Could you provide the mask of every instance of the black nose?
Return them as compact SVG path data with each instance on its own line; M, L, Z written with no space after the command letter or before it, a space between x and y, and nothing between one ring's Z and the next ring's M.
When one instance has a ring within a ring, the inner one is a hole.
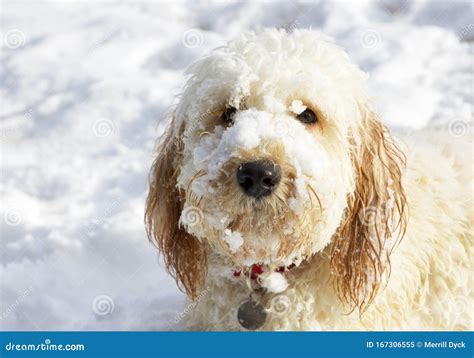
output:
M268 195L278 186L281 178L281 170L279 166L268 160L258 160L260 161L248 162L240 165L237 171L237 178L240 185L244 192L248 195L257 198Z

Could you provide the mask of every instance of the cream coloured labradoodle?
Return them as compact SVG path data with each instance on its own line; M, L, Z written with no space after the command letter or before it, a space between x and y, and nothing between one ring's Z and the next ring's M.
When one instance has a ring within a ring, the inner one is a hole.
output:
M466 156L454 146L461 140L451 139L451 144L403 145L392 137L372 109L364 87L365 74L350 62L346 53L321 34L308 30L297 30L290 34L280 30L270 30L244 35L191 66L189 79L162 140L152 169L146 211L148 235L162 253L168 270L197 306L186 317L188 329L205 330L434 330L471 329L471 274L470 263L472 216L472 176L468 149Z

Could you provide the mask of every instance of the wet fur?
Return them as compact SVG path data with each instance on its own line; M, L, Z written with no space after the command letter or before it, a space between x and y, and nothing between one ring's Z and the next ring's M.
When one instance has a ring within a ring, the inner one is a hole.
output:
M357 110L361 122L348 127L346 151L352 167L353 188L346 198L346 208L328 246L318 252L314 252L310 234L314 224L323 225L318 219L325 209L325 204L319 197L318 188L308 187L307 194L313 204L301 217L286 209L286 200L295 189L292 182L296 174L292 165L286 162L284 150L278 142L263 142L258 148L241 152L222 167L217 181L208 182L220 190L216 204L232 205L233 220L230 226L231 230L246 232L249 227L264 233L267 229L282 234L283 224L293 216L297 223L298 240L288 240L281 234L275 262L292 252L300 252L301 264L286 275L291 287L283 293L290 305L282 315L271 313L264 329L306 330L329 329L468 329L471 320L451 314L444 308L456 297L463 297L469 305L472 299L468 281L470 263L468 259L471 217L466 215L468 204L449 192L468 185L458 179L451 167L451 159L439 155L439 160L448 170L441 181L431 180L429 172L437 172L416 151L406 158L404 151L379 119L363 95L358 96ZM205 239L190 234L180 220L184 205L204 208L203 198L196 196L191 189L193 181L207 173L197 172L189 180L186 189L176 183L182 169L185 143L196 139L187 130L191 123L177 120L176 112L160 143L151 172L145 215L149 238L162 253L167 269L191 299L200 298L197 308L188 319L189 327L195 329L240 329L235 319L235 310L249 293L244 281L233 279L232 273L240 259L232 254L220 238L221 233L201 218L202 231L208 233ZM235 183L234 173L240 162L270 158L282 166L283 180L278 189L271 197L258 202L245 196ZM210 109L197 135L204 136L213 131L212 123L220 113ZM457 216L445 211L437 212L430 208L429 201L449 201ZM439 261L450 260L443 248L447 245L457 258L446 273L432 265L444 266ZM269 294L262 299L269 312L274 312L275 301L280 295ZM443 220L427 218L422 211L434 216L443 214ZM256 253L256 262L265 257L266 252ZM442 227L438 223L446 220L453 229ZM256 218L251 215L255 209L264 214ZM423 231L437 237L424 237ZM331 131L329 121L328 126L319 130ZM281 35L283 43L290 35ZM258 104L249 99L247 105ZM209 294L198 296L205 289Z

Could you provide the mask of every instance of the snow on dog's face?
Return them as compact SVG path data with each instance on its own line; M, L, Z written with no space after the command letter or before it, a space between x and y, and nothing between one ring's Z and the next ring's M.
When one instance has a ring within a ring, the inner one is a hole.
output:
M286 106L281 105L282 112L276 112L275 108L259 107L236 109L232 107L216 118L212 118L199 130L184 141L184 159L177 185L185 191L186 197L180 221L187 231L197 237L210 242L213 247L231 256L236 265L249 265L261 262L278 266L287 266L322 249L329 241L340 221L352 183L350 175L330 178L330 172L349 172L350 159L338 162L335 153L343 151L341 146L331 146L329 142L323 140L322 116L303 106L299 100L294 100L292 104L298 103L297 109L300 113L295 113ZM304 123L308 118L312 123Z
M353 191L354 182L347 131L355 124L357 109L352 86L359 86L360 73L348 64L329 61L326 53L340 50L318 39L285 35L274 31L261 37L248 38L232 43L228 49L204 59L191 69L193 76L184 92L176 114L184 129L183 141L184 145L183 160L176 185L186 193L180 222L190 234L207 241L216 249L231 257L236 265L248 265L262 263L278 266L288 266L324 248L338 227L345 207L347 194ZM352 70L350 74L343 71Z
M203 264L208 249L224 257L234 265L243 267L262 262L272 267L296 265L326 247L333 237L360 229L354 220L360 220L357 210L389 199L377 188L371 189L369 181L374 171L380 171L379 185L387 185L391 175L385 175L383 162L392 155L381 152L390 144L384 137L384 129L367 108L363 85L363 73L351 64L344 52L322 36L310 31L297 31L292 34L268 29L259 35L249 34L194 64L189 71L191 75L155 164L148 198L147 217L150 232L164 253L168 266L192 295L197 274L188 272L197 259ZM351 240L333 240L344 257L334 256L334 267L346 272L351 270L345 261L351 250L346 247ZM366 180L364 192L369 196L369 204L354 196L359 181ZM371 159L373 168L369 170L362 168ZM373 157L382 154L379 164Z

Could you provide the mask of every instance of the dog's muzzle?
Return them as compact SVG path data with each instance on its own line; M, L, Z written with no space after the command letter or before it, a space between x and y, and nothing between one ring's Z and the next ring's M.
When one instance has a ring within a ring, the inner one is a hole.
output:
M278 165L268 160L261 160L257 161L244 163L239 166L237 172L237 180L244 193L255 198L259 198L271 194L279 185L281 178L281 170Z

